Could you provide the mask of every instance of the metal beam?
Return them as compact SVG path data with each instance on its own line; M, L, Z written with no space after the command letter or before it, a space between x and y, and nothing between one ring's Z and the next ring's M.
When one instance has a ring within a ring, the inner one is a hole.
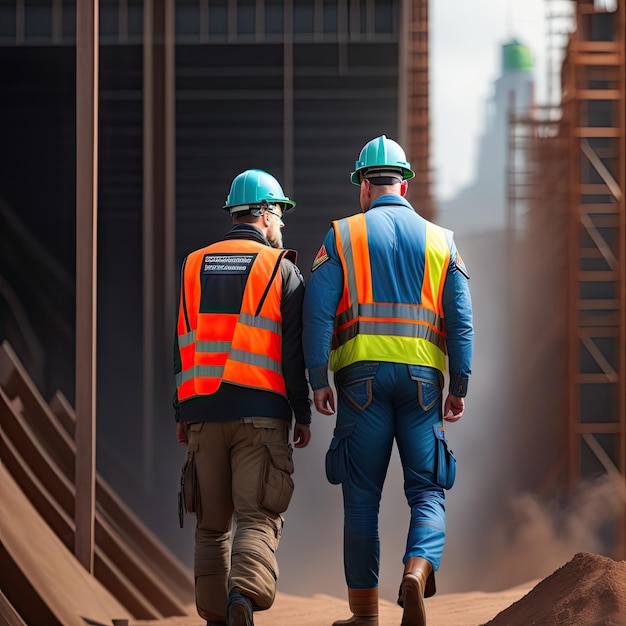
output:
M151 488L154 468L154 421L158 406L165 406L169 399L163 395L168 386L167 381L162 379L164 369L160 364L168 361L168 353L174 326L173 316L175 293L174 265L175 261L175 153L174 36L174 0L151 0L144 2L143 25L143 270L143 402L142 437L143 476L145 488Z
M77 1L76 18L76 382L75 399L77 420L76 429L76 446L75 555L89 572L93 573L94 559L95 467L96 407L97 222L98 156L98 9L98 0Z

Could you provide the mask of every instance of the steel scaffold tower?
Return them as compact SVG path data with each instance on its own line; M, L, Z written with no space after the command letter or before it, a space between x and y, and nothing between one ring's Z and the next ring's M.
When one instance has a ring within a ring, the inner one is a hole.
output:
M569 487L573 488L579 481L605 474L626 478L626 309L625 286L626 268L625 243L626 238L624 194L626 170L625 145L625 56L624 49L626 0L619 0L616 12L607 13L596 8L592 0L581 0L576 3L576 29L569 42L562 70L563 118L568 128L569 196L569 309L568 333L567 476ZM617 527L617 557L623 559L626 545L624 506Z
M434 219L434 210L431 189L429 92L429 0L410 0L404 3L404 34L406 43L405 62L402 58L404 52L400 49L400 82L406 79L406 86L399 84L400 89L406 89L404 103L405 111L400 111L399 119L406 119L406 138L400 132L400 139L404 144L408 158L415 173L415 178L410 181L408 197L412 204L423 217L430 220ZM406 67L402 72L402 66L406 61Z
M509 115L508 174L509 219L511 255L546 288L551 299L549 315L563 317L562 333L566 352L565 385L561 392L560 382L555 379L553 392L563 399L562 419L563 455L545 481L572 494L580 483L602 476L616 476L618 485L626 482L626 213L624 193L626 185L625 26L626 0L617 0L617 10L610 12L592 0L572 2L574 13L573 31L565 43L560 63L560 103L552 85L548 106L535 108L528 117ZM615 558L626 557L626 509L622 501L615 525ZM563 250L567 262L527 257L518 243L531 240L535 250ZM543 309L531 312L532 322L520 315L524 338L537 336L532 324L551 324ZM560 4L558 12L550 6L549 18L567 18ZM537 295L527 289L524 297Z

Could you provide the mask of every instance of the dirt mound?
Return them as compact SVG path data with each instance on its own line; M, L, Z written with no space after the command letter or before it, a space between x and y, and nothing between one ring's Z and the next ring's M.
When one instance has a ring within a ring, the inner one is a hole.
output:
M609 558L584 552L576 554L572 559L538 584L527 594L484 625L485 626L626 626L626 561L617 562Z

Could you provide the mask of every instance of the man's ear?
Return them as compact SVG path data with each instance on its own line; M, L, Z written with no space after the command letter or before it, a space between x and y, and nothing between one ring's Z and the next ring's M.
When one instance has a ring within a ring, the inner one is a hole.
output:
M404 179L401 183L401 194L400 192L401 197L404 197L406 194L408 190L408 182L405 180Z

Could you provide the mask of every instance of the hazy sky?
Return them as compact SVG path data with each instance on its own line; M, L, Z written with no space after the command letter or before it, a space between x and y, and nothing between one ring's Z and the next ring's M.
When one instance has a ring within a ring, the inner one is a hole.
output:
M477 142L483 130L487 99L493 95L493 82L501 73L501 45L512 38L516 38L529 47L534 58L538 99L545 90L547 72L546 27L547 0L475 0L468 2L457 0L438 0L430 3L431 123L431 143L434 184L434 191L438 199L447 199L472 179ZM554 8L559 2L552 0Z

